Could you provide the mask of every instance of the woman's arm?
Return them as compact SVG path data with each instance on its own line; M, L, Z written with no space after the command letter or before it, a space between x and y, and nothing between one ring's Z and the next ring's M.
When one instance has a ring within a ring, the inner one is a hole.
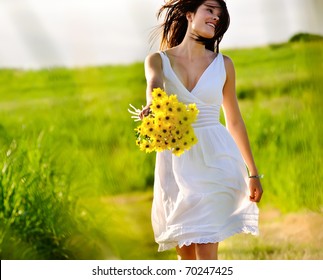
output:
M143 109L140 115L141 118L149 114L150 106L152 102L152 96L151 94L154 88L159 88L163 89L163 80L162 63L161 58L159 53L154 53L146 57L144 65L146 81L147 86L146 87L146 105Z
M224 56L224 60L226 71L226 76L227 76L225 84L223 91L223 109L227 128L237 144L240 150L249 171L250 175L258 175L258 171L253 157L246 129L239 107L238 102L236 95L235 82L235 71L233 63L230 58ZM263 192L259 178L250 178L249 181L250 196L250 200L255 202L259 202L261 198Z

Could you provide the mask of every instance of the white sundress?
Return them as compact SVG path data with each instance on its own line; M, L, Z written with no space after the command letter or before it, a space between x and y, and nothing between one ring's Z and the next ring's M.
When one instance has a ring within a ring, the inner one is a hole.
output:
M248 175L244 161L234 140L225 127L219 121L220 110L223 99L223 88L226 78L226 74L223 57L220 52L204 72L193 90L189 92L181 82L172 68L166 53L160 52L162 60L164 79L164 90L169 94L176 94L179 101L187 104L195 103L200 112L194 126L194 130L199 142L179 157L173 155L170 151L158 152L156 158L154 184L154 195L151 216L155 240L159 245L158 251L168 250L176 246L180 247L194 243L212 243L219 242L237 233L250 233L258 236L258 219L259 211L257 205L249 200Z

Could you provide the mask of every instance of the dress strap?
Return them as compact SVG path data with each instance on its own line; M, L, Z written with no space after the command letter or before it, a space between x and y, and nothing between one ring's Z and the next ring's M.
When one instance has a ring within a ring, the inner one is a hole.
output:
M158 51L158 53L159 53L162 60L162 68L164 73L165 73L166 65L169 65L166 63L170 63L169 62L167 55L164 51Z

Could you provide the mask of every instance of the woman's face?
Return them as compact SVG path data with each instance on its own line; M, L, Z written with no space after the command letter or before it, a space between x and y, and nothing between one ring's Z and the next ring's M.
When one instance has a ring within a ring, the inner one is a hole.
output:
M213 0L207 0L197 9L196 13L187 13L188 25L189 31L193 34L206 38L210 39L214 37L216 25L219 24L219 19L221 12L221 8L217 1Z

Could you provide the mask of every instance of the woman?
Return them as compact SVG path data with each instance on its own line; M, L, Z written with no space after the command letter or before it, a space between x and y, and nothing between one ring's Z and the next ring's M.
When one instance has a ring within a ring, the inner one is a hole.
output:
M152 98L151 93L154 88L162 88L169 94L177 94L178 100L187 104L195 103L199 110L198 118L193 127L199 142L178 158L169 151L157 153L155 171L154 196L152 211L152 223L156 241L159 245L159 251L167 250L176 247L178 259L217 259L218 243L237 233L245 233L258 234L258 208L256 203L260 201L263 192L256 165L253 158L244 122L239 109L235 89L235 68L229 57L222 55L219 51L219 44L229 25L229 16L225 2L221 0L170 0L159 10L158 17L165 12L165 19L162 25L161 51L148 55L145 61L145 72L147 84L147 104L140 114L141 118L148 114ZM226 128L218 121L221 105L225 116Z

